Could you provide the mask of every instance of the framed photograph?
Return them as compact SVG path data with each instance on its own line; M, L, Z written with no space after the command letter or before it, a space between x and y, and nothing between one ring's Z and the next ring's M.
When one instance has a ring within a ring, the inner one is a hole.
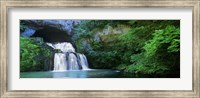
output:
M114 0L116 1L102 0L95 1L91 0L87 1L78 0L74 1L66 0L35 0L31 1L17 0L0 0L1 26L0 41L1 46L0 57L1 64L0 69L1 70L0 79L1 98L9 98L13 97L28 98L34 97L39 98L43 97L45 98L90 97L92 98L97 97L119 97L123 98L128 97L146 97L168 97L166 98L179 97L200 98L199 71L199 52L200 48L199 43L199 18L200 0L176 0L172 1L166 0L161 1L155 0L140 1L138 0Z

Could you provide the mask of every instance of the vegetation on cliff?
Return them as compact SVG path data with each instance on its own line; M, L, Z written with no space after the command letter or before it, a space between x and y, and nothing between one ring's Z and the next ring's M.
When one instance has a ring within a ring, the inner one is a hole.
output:
M74 29L73 39L77 46L78 51L85 53L88 58L90 66L94 68L108 69L106 68L117 69L131 74L140 75L137 77L142 77L146 76L151 77L180 77L180 25L179 20L132 20L128 21L116 20L86 20L80 22L79 26ZM123 32L119 33L118 31L114 30L104 30L110 26L116 28L122 31L124 26L128 26L130 28L127 32Z
M32 71L43 71L47 70L46 71L51 69L53 68L50 68L54 66L48 66L53 64L53 52L51 52L51 50L41 39L33 38L20 37L20 70L21 72Z

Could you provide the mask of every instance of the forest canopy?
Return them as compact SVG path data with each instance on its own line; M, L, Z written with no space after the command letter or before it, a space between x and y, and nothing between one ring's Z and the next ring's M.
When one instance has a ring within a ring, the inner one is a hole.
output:
M178 20L83 20L73 30L74 35L73 36L73 41L76 43L77 51L85 53L88 58L91 68L95 68L108 69L106 68L117 69L129 73L135 74L140 76L157 77L180 77L180 21Z

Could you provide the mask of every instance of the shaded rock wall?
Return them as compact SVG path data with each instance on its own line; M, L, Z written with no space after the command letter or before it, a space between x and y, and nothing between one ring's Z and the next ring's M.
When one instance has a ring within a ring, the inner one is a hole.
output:
M21 20L20 22L20 26L21 24L25 25L26 28L25 29L23 32L20 32L21 35L19 36L26 37L41 37L43 38L45 42L69 42L71 41L72 29L75 25L77 25L79 21L77 20Z
M48 26L46 26L41 29L35 31L35 33L30 37L42 37L46 43L47 42L53 43L56 42L71 42L71 38L70 35L69 35L64 31L61 30L54 27Z

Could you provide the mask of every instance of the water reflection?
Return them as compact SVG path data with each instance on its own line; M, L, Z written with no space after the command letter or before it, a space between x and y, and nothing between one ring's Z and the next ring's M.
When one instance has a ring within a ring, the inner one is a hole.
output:
M56 78L60 78L58 77L63 78L71 78L69 77L74 78L87 78L87 71L67 71L63 72L52 72L52 74L53 76L51 77Z
M20 78L118 78L120 76L120 72L115 70L75 70L71 71L56 71L40 72L24 72L20 73Z

